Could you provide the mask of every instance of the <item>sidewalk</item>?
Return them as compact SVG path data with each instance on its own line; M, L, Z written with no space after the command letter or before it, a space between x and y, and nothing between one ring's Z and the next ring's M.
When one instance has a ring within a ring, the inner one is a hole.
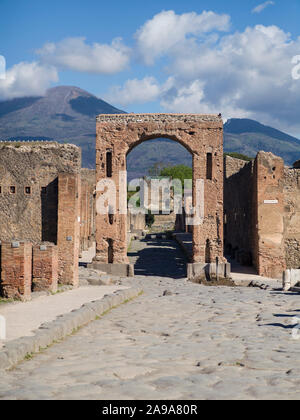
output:
M282 287L282 279L275 279L264 277L257 275L253 267L246 267L241 265L234 261L229 261L231 264L231 276L233 280L237 286L248 286L250 283L260 285L265 285L271 287L278 288ZM185 233L177 232L172 235L182 248L187 256L189 260L192 260L192 233Z
M22 337L34 335L33 331L39 328L42 323L53 321L59 316L80 308L83 304L102 299L106 295L111 294L118 290L124 290L128 287L112 285L114 286L87 286L57 294L55 295L41 296L29 302L18 302L10 304L0 304L0 315L4 316L6 320L6 340L0 340L0 349L9 341Z

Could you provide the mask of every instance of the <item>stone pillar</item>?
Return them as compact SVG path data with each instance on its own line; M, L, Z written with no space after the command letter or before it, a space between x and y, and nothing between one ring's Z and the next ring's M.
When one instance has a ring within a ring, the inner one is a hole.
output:
M59 263L58 275L59 283L76 287L78 287L79 282L78 277L78 265L80 241L80 197L81 193L80 182L80 178L79 174L71 173L60 173L58 179L58 241L57 239Z
M256 228L253 251L253 263L257 270L259 275L270 277L281 277L286 268L284 241L284 223L283 219L284 215L283 185L284 169L284 161L271 153L259 152L256 158L254 166L254 198L253 202L254 206L254 225Z
M202 224L195 224L193 231L193 264L205 264L205 252L207 240L210 243L210 259L219 258L219 263L226 263L223 254L223 134L223 123L220 116L212 115L182 114L114 114L97 116L96 137L96 165L97 183L105 181L114 183L117 197L116 212L113 217L98 212L96 224L97 228L96 240L97 246L97 253L95 261L99 262L99 269L107 270L105 265L129 265L126 253L126 216L118 213L120 191L125 182L119 182L119 173L126 170L126 155L136 146L142 142L151 139L165 137L178 141L190 151L193 156L193 180L194 186L199 179L204 184L205 198L201 204L201 216L205 215ZM105 188L97 191L97 202L103 196L109 201ZM195 200L195 189L193 199Z
M193 155L193 207L195 207L197 200L198 212L202 218L201 223L194 225L192 230L193 236L193 260L192 264L188 264L188 277L191 279L204 276L207 278L213 277L213 267L218 266L218 271L219 277L230 277L230 267L223 255L223 151L222 130L217 129L205 133L208 142L199 149L199 153ZM197 179L205 190L197 199ZM207 146L215 140L216 147Z
M195 209L197 199L196 194L196 190L197 180L202 180L204 188L204 203L197 203L198 209L200 216L202 212L199 208L204 205L204 213L202 216L206 217L205 210L205 202L206 188L204 175L205 173L205 162L202 156L196 155L198 154L193 154L193 181L192 196L193 206ZM205 244L206 238L204 232L204 220L202 220L201 224L197 224L193 225L192 233L193 241L193 263L205 263ZM202 201L202 198L199 199Z
M125 175L126 167L126 155L121 153L116 156L113 149L103 151L97 150L96 161L97 168L96 207L96 256L91 266L92 267L111 274L125 276L131 276L134 274L132 265L130 265L127 255L127 214L121 214L121 208L126 211L127 203L127 180ZM104 214L100 213L99 201L103 202L107 201L107 212ZM101 187L99 183L104 180L107 184L107 187ZM117 200L110 200L114 195ZM108 187L111 193L106 192Z
M200 155L193 154L193 206L195 206L196 200L196 190L197 180L201 180L204 190L204 194L200 197L200 201L197 205L204 208L198 212L204 217L200 225L193 226L193 262L210 263L215 263L217 258L220 263L225 263L226 261L223 255L223 150L210 148L206 147ZM212 160L211 177L207 179L207 163L206 158L208 149ZM211 133L216 136L223 134ZM210 261L206 261L208 254ZM207 253L207 247L209 247L209 253ZM204 196L204 203L201 202Z
M33 247L33 277L32 281L33 285L33 291L41 291L48 290L54 293L57 291L58 275L58 250L56 246L52 244L43 244L41 245L37 245Z
M89 203L89 188L88 184L85 180L81 180L81 210L80 214L81 218L80 231L80 251L85 251L88 247L88 225L89 211L88 207Z
M32 272L32 244L28 242L22 242L15 241L11 242L2 242L1 249L1 292L3 297L15 299L30 300L31 296Z

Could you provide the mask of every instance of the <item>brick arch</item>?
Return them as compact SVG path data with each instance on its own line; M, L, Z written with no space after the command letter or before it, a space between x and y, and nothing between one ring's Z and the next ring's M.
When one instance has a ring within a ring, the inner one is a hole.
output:
M214 115L186 114L119 114L97 116L96 135L96 172L97 182L103 180L108 176L116 183L117 199L122 189L126 191L126 180L119 178L120 172L126 171L126 155L135 147L145 141L161 137L168 138L181 144L192 154L193 164L193 199L195 203L196 193L194 187L198 178L204 181L204 220L202 224L193 227L193 243L192 272L196 273L195 265L202 267L205 263L205 250L208 239L210 243L210 254L213 262L218 257L220 262L224 261L223 256L223 123L221 117ZM108 215L96 214L96 255L95 260L100 268L110 270L108 266L108 241L113 240L113 265L121 267L128 271L126 214L115 214L113 225L111 224ZM207 169L208 155L212 161L212 168ZM97 199L102 195L97 191ZM211 173L208 180L207 172Z
M193 154L193 150L191 149L190 145L191 144L186 141L175 135L171 135L171 134L164 132L162 132L158 134L153 134L143 135L137 140L133 142L132 143L131 141L126 154L127 156L133 149L146 141L148 141L163 138L171 140L181 145L182 146L192 154Z

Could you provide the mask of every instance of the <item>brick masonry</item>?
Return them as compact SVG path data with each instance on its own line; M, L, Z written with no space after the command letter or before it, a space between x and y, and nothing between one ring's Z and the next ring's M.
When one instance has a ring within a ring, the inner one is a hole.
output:
M95 199L96 179L96 175L95 170L87 169L81 169L81 213L80 236L80 251L87 250L91 246L95 239Z
M260 276L279 277L286 268L298 269L300 265L300 169L284 167L284 163L282 159L270 153L259 152L254 161L248 162L229 157L225 157L224 210L224 222L225 253L232 257L236 257L240 263L247 265L253 264Z
M11 142L0 144L0 216L1 220L0 231L0 240L7 241L17 240L30 242L34 245L39 245L44 242L57 244L59 249L59 278L61 282L78 286L78 255L80 228L80 195L81 149L74 145L43 142ZM85 200L82 204L82 210L84 217L82 228L82 242L84 246L88 246L94 233L94 213L93 194L95 186L95 171L87 170L82 170L82 176L85 189ZM68 181L64 182L65 175L58 174L67 174ZM67 237L73 237L67 244Z
M226 156L224 160L224 246L225 254L232 258L236 258L240 263L251 266L253 257L254 235L255 228L253 203L254 193L254 162L248 162L230 157Z
M283 189L284 195L284 234L285 248L286 264L288 269L300 269L300 160L298 163L299 168L284 168L284 185Z
M47 290L54 293L57 291L58 279L58 249L56 245L50 244L44 244L40 245L33 246L33 264L32 281L33 291L43 291Z
M16 242L4 241L1 245L1 293L3 297L7 298L29 300L31 296L32 268L32 244L27 242Z
M81 151L76 145L41 142L10 143L0 143L0 240L8 241L13 240L25 240L34 243L40 243L44 241L56 243L57 239L58 186L57 179L59 172L79 173L81 166Z
M254 240L254 264L256 267L259 275L270 277L280 277L286 268L284 241L284 230L283 209L284 205L283 186L284 164L283 160L271 153L259 152L257 155L254 166L255 182L256 180L254 191L255 195L254 200L254 205L256 208L256 224L257 228Z
M58 253L59 264L58 273L58 277L61 284L71 285L77 287L79 283L78 276L78 264L80 241L80 219L81 189L80 174L60 173L58 179Z
M141 142L156 138L165 137L178 142L187 148L193 156L193 183L194 187L197 179L203 179L205 192L204 221L202 225L195 226L193 230L193 262L204 262L207 241L209 241L211 261L218 257L224 262L223 253L223 123L221 118L215 115L181 114L123 114L121 115L101 115L97 117L96 136L96 177L97 182L110 176L117 186L117 196L118 198L122 189L126 191L126 181L119 185L119 173L126 170L126 155ZM127 252L127 240L126 215L115 214L113 220L109 220L108 215L96 214L96 238L97 248L96 260L102 263L112 262L119 264L128 263ZM213 162L211 179L207 179L207 154L211 154ZM102 192L97 191L97 199L101 197ZM193 190L193 198L195 203L195 189ZM119 202L115 208L119 211Z

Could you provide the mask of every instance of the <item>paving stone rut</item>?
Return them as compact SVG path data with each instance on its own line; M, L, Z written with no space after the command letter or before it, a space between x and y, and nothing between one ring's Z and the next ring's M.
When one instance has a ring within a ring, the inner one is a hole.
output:
M300 316L300 302L298 294L252 288L207 287L191 283L182 277L184 262L180 249L173 241L152 240L152 242L133 241L130 251L132 262L136 261L138 269L145 275L122 281L123 285L142 285L145 293L136 299L111 311L101 319L93 322L62 342L51 347L28 361L21 363L12 371L1 373L0 382L0 399L300 399L300 340L293 339L292 332L296 322L295 317ZM174 272L172 278L168 277L166 267L171 267ZM156 251L163 245L164 252Z

